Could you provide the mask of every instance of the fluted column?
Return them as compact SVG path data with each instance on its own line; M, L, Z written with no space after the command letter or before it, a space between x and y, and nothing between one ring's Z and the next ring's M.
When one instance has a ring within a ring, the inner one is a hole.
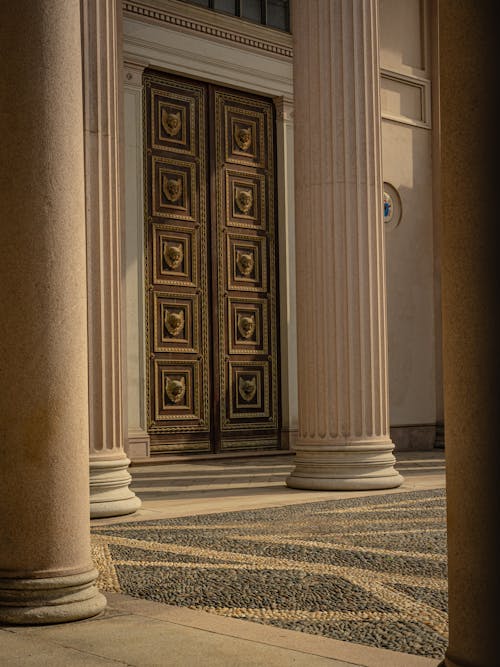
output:
M88 301L89 325L89 419L90 441L90 517L107 517L132 513L140 507L140 501L129 487L131 477L128 471L129 460L124 451L123 391L124 361L122 350L122 334L124 327L124 302L122 291L124 280L121 259L123 239L122 219L123 177L120 138L122 134L122 107L121 4L116 0L82 0L86 208L87 226Z
M95 588L97 573L91 563L88 506L88 420L86 264L82 90L79 0L20 1L0 4L0 116L2 120L2 144L0 158L0 414L0 622L25 624L67 621L94 616L105 607L105 599Z
M292 0L294 34L295 158L299 421L296 466L286 483L291 487L322 490L351 489L379 489L397 487L404 481L394 468L393 444L389 435L387 376L387 344L380 132L377 0Z

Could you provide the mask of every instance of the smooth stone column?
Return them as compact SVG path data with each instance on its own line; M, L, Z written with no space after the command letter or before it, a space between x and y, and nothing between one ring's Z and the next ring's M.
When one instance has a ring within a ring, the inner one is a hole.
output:
M125 191L125 232L126 250L125 254L126 276L125 290L127 303L126 307L127 391L127 450L130 456L141 458L150 456L150 437L147 430L146 389L145 378L146 372L145 322L144 273L144 230L143 121L143 92L142 77L146 64L126 61L124 69L124 95Z
M123 215L123 160L121 147L123 102L122 97L121 4L115 0L88 0L82 3L85 156L89 329L89 397L90 459L90 513L92 518L117 516L135 512L142 503L129 487L131 479L128 469L130 461L124 452L124 371L125 359L122 348L125 306L123 295L124 274L122 270L121 255L124 244Z
M295 259L294 193L293 189L294 175L293 125L293 100L277 96L274 100L276 111L276 146L278 158L278 221L280 257L279 265L281 348L281 393L282 415L281 443L282 449L293 449L297 435L298 422L297 381L297 368Z
M442 276L444 402L446 434L446 465L449 599L449 643L444 664L448 667L495 667L500 664L500 579L498 534L500 526L499 418L500 414L500 315L499 300L500 270L499 259L500 235L498 219L499 100L495 93L498 83L498 13L496 3L479 3L472 0L439 0L440 101Z
M287 481L289 487L322 490L386 489L399 486L404 481L394 468L393 444L389 434L387 375L387 345L380 130L377 0L292 0L292 15L294 42L296 243L298 348L299 433L296 445L296 467Z
M88 414L86 262L82 93L79 0L19 0L14 3L2 3L0 10L0 116L2 120L2 153L0 163L0 397L0 527L0 622L19 624L53 623L87 618L100 612L107 602L94 586L97 574L91 562L88 508Z

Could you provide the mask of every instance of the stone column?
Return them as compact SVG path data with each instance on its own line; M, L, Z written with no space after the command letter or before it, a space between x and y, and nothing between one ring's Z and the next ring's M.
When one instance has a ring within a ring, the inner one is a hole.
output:
M499 408L500 404L500 316L498 289L500 284L498 207L499 101L495 93L498 86L498 15L495 3L478 3L473 0L439 0L440 99L442 278L444 402L446 434L446 463L449 600L449 643L444 664L448 667L494 667L500 664L500 584L498 535L500 523Z
M125 307L123 296L124 277L121 260L124 235L122 224L122 203L123 163L121 146L123 105L122 101L121 4L115 0L83 0L82 6L85 161L88 286L90 478L90 517L107 517L133 513L142 504L129 487L131 477L128 471L129 460L124 452L123 385L125 359L122 350L122 333L124 329Z
M295 241L294 206L294 192L293 187L294 175L293 124L293 100L279 97L274 99L276 110L276 142L278 171L277 175L278 193L278 223L280 258L279 267L280 309L281 383L282 422L281 439L282 449L293 449L297 434L297 353L296 330Z
M142 101L143 91L142 78L146 63L126 62L124 70L125 161L125 188L126 290L127 304L126 308L127 320L126 324L127 336L126 344L127 352L127 379L128 452L131 456L141 458L150 456L150 437L147 430L146 389L145 302L144 279L144 215L143 116Z
M292 22L301 29L294 30L295 164L299 420L296 466L286 484L295 488L326 490L385 489L399 486L403 480L394 468L393 444L389 435L387 375L387 346L380 129L377 0L293 0Z
M2 124L0 175L0 445L2 452L0 470L0 622L23 624L69 621L94 616L105 607L105 599L95 588L97 573L91 563L88 506L88 419L86 262L81 50L80 45L80 4L78 0L20 1L0 4L0 104Z

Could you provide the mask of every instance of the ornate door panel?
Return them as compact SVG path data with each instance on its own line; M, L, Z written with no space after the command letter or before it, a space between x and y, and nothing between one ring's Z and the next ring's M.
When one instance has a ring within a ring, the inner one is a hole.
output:
M267 446L279 447L277 336L275 218L274 187L274 117L272 104L266 100L215 88L215 159L217 254L218 262L217 314L219 346L218 370L220 390L219 413L220 449L236 449Z
M152 452L218 450L279 447L277 310L276 283L274 140L274 111L271 103L264 99L158 73L146 73L144 80L145 103L146 275L147 302L146 325L148 360L148 424Z
M211 422L209 396L210 364L208 347L209 319L207 264L208 231L207 226L207 161L205 120L207 92L205 86L146 73L144 81L145 93L146 163L146 270L147 290L146 337L149 356L147 385L148 391L148 420L152 451L181 450L209 450L211 446Z

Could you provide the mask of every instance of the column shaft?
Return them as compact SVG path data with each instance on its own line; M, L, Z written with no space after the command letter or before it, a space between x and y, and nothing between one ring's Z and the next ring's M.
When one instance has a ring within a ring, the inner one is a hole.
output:
M389 435L387 378L387 344L380 132L377 2L373 0L312 0L305 3L297 0L292 3L292 21L301 28L294 32L295 155L299 421L296 468L287 482L290 487L318 489L372 489L398 487L403 479L394 469L393 445Z
M499 108L494 92L498 84L498 15L496 3L478 3L473 0L439 0L439 18L440 100L442 276L444 405L446 432L446 473L448 525L449 642L444 665L448 667L494 667L499 664L500 590L498 539L500 508L500 475L498 439L500 395L500 359L498 351L500 332L498 289L500 285L498 207Z
M42 3L20 0L15 3L3 3L0 10L0 99L3 136L0 169L1 212L0 217L0 425L2 458L0 478L0 623L48 623L85 618L101 612L106 601L95 587L96 572L91 563L88 509L88 420L86 268L81 54L80 47L80 6L78 0L47 0Z
M144 278L144 221L143 170L143 90L142 77L145 65L126 61L124 75L124 121L125 167L125 231L126 249L125 253L126 275L126 309L127 391L128 451L131 456L142 457L150 457L150 437L147 431L146 396L145 376L146 372Z
M142 503L129 488L131 477L127 469L130 462L124 451L123 387L125 357L122 352L122 337L125 305L122 292L124 281L121 259L124 242L122 224L122 207L123 160L121 147L123 103L121 92L123 67L121 51L121 4L113 0L85 0L82 4L86 204L88 283L89 341L89 401L90 451L90 505L91 517L102 517L126 514L136 511Z
M277 176L278 188L278 221L280 257L279 272L280 300L281 360L281 383L282 427L281 444L284 449L293 449L297 435L297 356L296 329L295 242L294 205L294 192L293 188L294 176L293 121L293 103L289 100L280 97L275 99L276 113L276 142L278 170Z

